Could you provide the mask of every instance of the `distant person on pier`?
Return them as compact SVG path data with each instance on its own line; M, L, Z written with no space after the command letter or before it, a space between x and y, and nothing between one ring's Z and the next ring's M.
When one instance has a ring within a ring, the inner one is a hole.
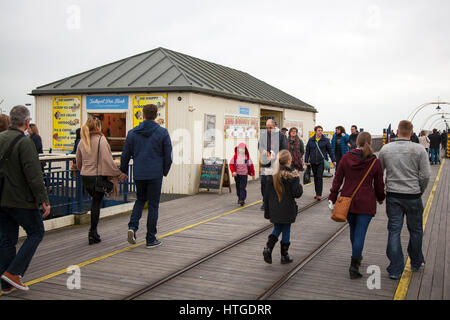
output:
M441 136L438 134L437 129L433 129L432 133L428 136L430 143L431 164L432 165L440 163L440 152Z
M30 289L21 281L44 235L43 219L50 214L50 203L46 191L37 151L35 146L31 139L26 139L24 133L30 125L30 111L24 106L15 106L10 113L11 126L0 134L0 160L0 177L3 187L0 191L0 269L2 294L10 294L14 289L28 290ZM27 237L16 254L16 248L19 232L19 225L25 230ZM42 205L43 215L38 209Z
M419 142L419 144L423 146L427 152L427 155L429 152L430 145L430 141L429 139L426 135L425 131L423 129L420 133Z
M323 190L323 175L325 164L325 162L328 162L328 154L335 166L336 166L335 157L333 153L331 145L329 140L322 134L324 129L319 125L314 128L315 135L309 139L306 146L305 155L305 165L310 165L314 175L314 182L316 195L314 198L320 202Z
M349 150L348 143L349 145L349 135L345 133L345 128L342 126L337 126L336 129L335 133L333 135L331 142L332 149L336 160L336 170L338 169L339 163L341 159Z
M154 120L157 118L158 108L153 104L143 106L143 112L144 120L140 125L128 132L121 158L121 164L120 168L122 172L128 173L130 159L133 158L133 162L134 178L136 186L136 199L128 226L127 240L131 244L136 244L136 234L145 204L148 202L148 210L147 225L146 244L147 248L152 248L161 245L161 241L156 238L160 198L162 187L163 177L168 175L170 169L172 164L172 146L170 137L168 131Z
M275 162L276 157L281 150L287 150L287 139L285 135L281 132L276 130L276 125L273 119L268 119L266 122L266 129L261 130L261 133L258 145L262 163L261 168L261 194L263 199L266 188L266 171L270 169ZM261 207L261 210L264 210L264 202Z
M229 163L230 170L235 180L236 188L236 192L238 199L238 204L244 206L247 195L247 190L246 190L248 179L248 175L255 179L255 171L253 163L250 157L249 152L245 143L240 143L235 149L235 154L231 159Z
M411 267L413 271L419 270L424 260L422 249L423 233L423 209L422 196L426 189L430 178L430 167L427 153L421 145L411 142L410 139L413 133L413 126L410 121L402 120L398 126L398 140L383 146L379 153L379 157L383 170L386 170L386 209L388 220L388 240L386 252L391 264L387 267L390 279L399 280L404 270L404 259L401 242L401 233L405 215L410 237L408 247L408 253L411 260Z
M355 149L357 148L356 141L359 133L358 132L357 127L356 125L352 125L351 128L351 133L349 137L349 142L348 144L349 150Z
M9 116L4 114L0 114L0 132L7 130L10 125L10 121Z

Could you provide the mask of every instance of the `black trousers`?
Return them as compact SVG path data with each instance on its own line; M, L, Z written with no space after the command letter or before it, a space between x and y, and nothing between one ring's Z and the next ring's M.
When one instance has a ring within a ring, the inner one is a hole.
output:
M99 192L95 191L94 187L95 183L95 177L87 176L82 176L83 184L85 187L88 193L92 198L91 211L91 224L90 231L95 232L96 232L99 220L101 203L105 194L103 192Z
M317 196L322 196L323 186L323 178L324 166L323 161L317 164L311 163L311 168L313 172L314 177L315 191Z
M248 175L236 175L236 177L234 177L236 185L236 191L238 198L239 201L245 201L246 199L247 194L246 187L247 187Z

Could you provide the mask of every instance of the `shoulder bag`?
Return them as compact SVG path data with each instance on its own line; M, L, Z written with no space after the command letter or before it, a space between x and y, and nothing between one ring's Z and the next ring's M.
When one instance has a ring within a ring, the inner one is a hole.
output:
M2 169L6 162L8 161L14 147L21 138L25 137L25 134L21 134L15 138L10 144L8 148L4 154L0 159L0 200L1 202L1 197L3 190L5 182L5 176L6 176Z
M97 192L107 193L108 194L112 192L114 187L114 184L107 179L107 177L99 175L98 174L99 162L100 144L102 136L100 136L98 143L97 165L97 174L95 178L95 182L94 189Z
M370 171L375 163L377 159L376 157L374 160L361 181L353 193L351 197L349 197L339 196L334 206L334 208L332 214L331 219L337 222L344 222L347 220L347 216L353 199L362 184L368 175Z
M319 151L323 158L324 166L324 170L326 170L330 169L330 165L329 163L325 158L325 157L322 152L316 140L315 142L317 147Z

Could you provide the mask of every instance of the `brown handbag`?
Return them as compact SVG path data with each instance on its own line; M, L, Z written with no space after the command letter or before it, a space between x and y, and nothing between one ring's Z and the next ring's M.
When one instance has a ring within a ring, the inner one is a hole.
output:
M377 159L378 158L375 158L365 175L353 193L351 197L339 196L334 206L332 213L331 219L337 222L346 222L348 213L353 199L362 184L368 175L370 171L375 163Z

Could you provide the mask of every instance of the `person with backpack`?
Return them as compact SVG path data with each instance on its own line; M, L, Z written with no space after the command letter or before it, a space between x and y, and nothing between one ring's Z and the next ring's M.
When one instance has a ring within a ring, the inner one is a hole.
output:
M362 278L359 268L362 260L362 253L364 245L366 233L370 222L376 213L376 202L382 204L385 198L385 194L383 178L383 172L380 160L377 159L371 147L372 140L371 135L367 132L363 132L358 135L357 142L357 148L352 150L341 158L341 163L337 170L328 199L334 204L337 200L339 191L341 191L341 196L350 197L354 194L347 217L350 228L350 239L352 247L352 253L349 273L351 279Z
M328 156L329 155L334 165L336 166L336 162L331 146L330 142L323 134L323 129L321 125L314 127L315 135L309 139L306 146L305 157L305 164L310 165L314 175L314 180L316 196L314 198L320 202L322 194L323 188L323 173L326 166L328 166L329 169Z
M286 264L293 261L288 254L288 250L290 246L290 236L291 224L295 222L298 213L298 209L295 198L300 198L303 193L303 189L300 180L298 171L291 169L292 157L288 150L281 150L277 157L273 175L268 175L264 199L264 217L269 220L274 226L272 233L268 236L268 240L263 251L264 262L272 264L272 251L281 233L283 235L280 243L281 255L281 263Z
M441 137L437 131L437 129L433 129L432 133L428 137L430 141L430 145L431 165L432 165L440 163L440 151Z
M229 165L233 178L234 176L236 187L236 193L238 198L238 202L242 207L245 203L247 193L246 188L249 175L255 180L255 172L253 163L250 158L250 155L248 151L247 147L244 143L240 143L235 149L235 153L233 157L230 161Z

